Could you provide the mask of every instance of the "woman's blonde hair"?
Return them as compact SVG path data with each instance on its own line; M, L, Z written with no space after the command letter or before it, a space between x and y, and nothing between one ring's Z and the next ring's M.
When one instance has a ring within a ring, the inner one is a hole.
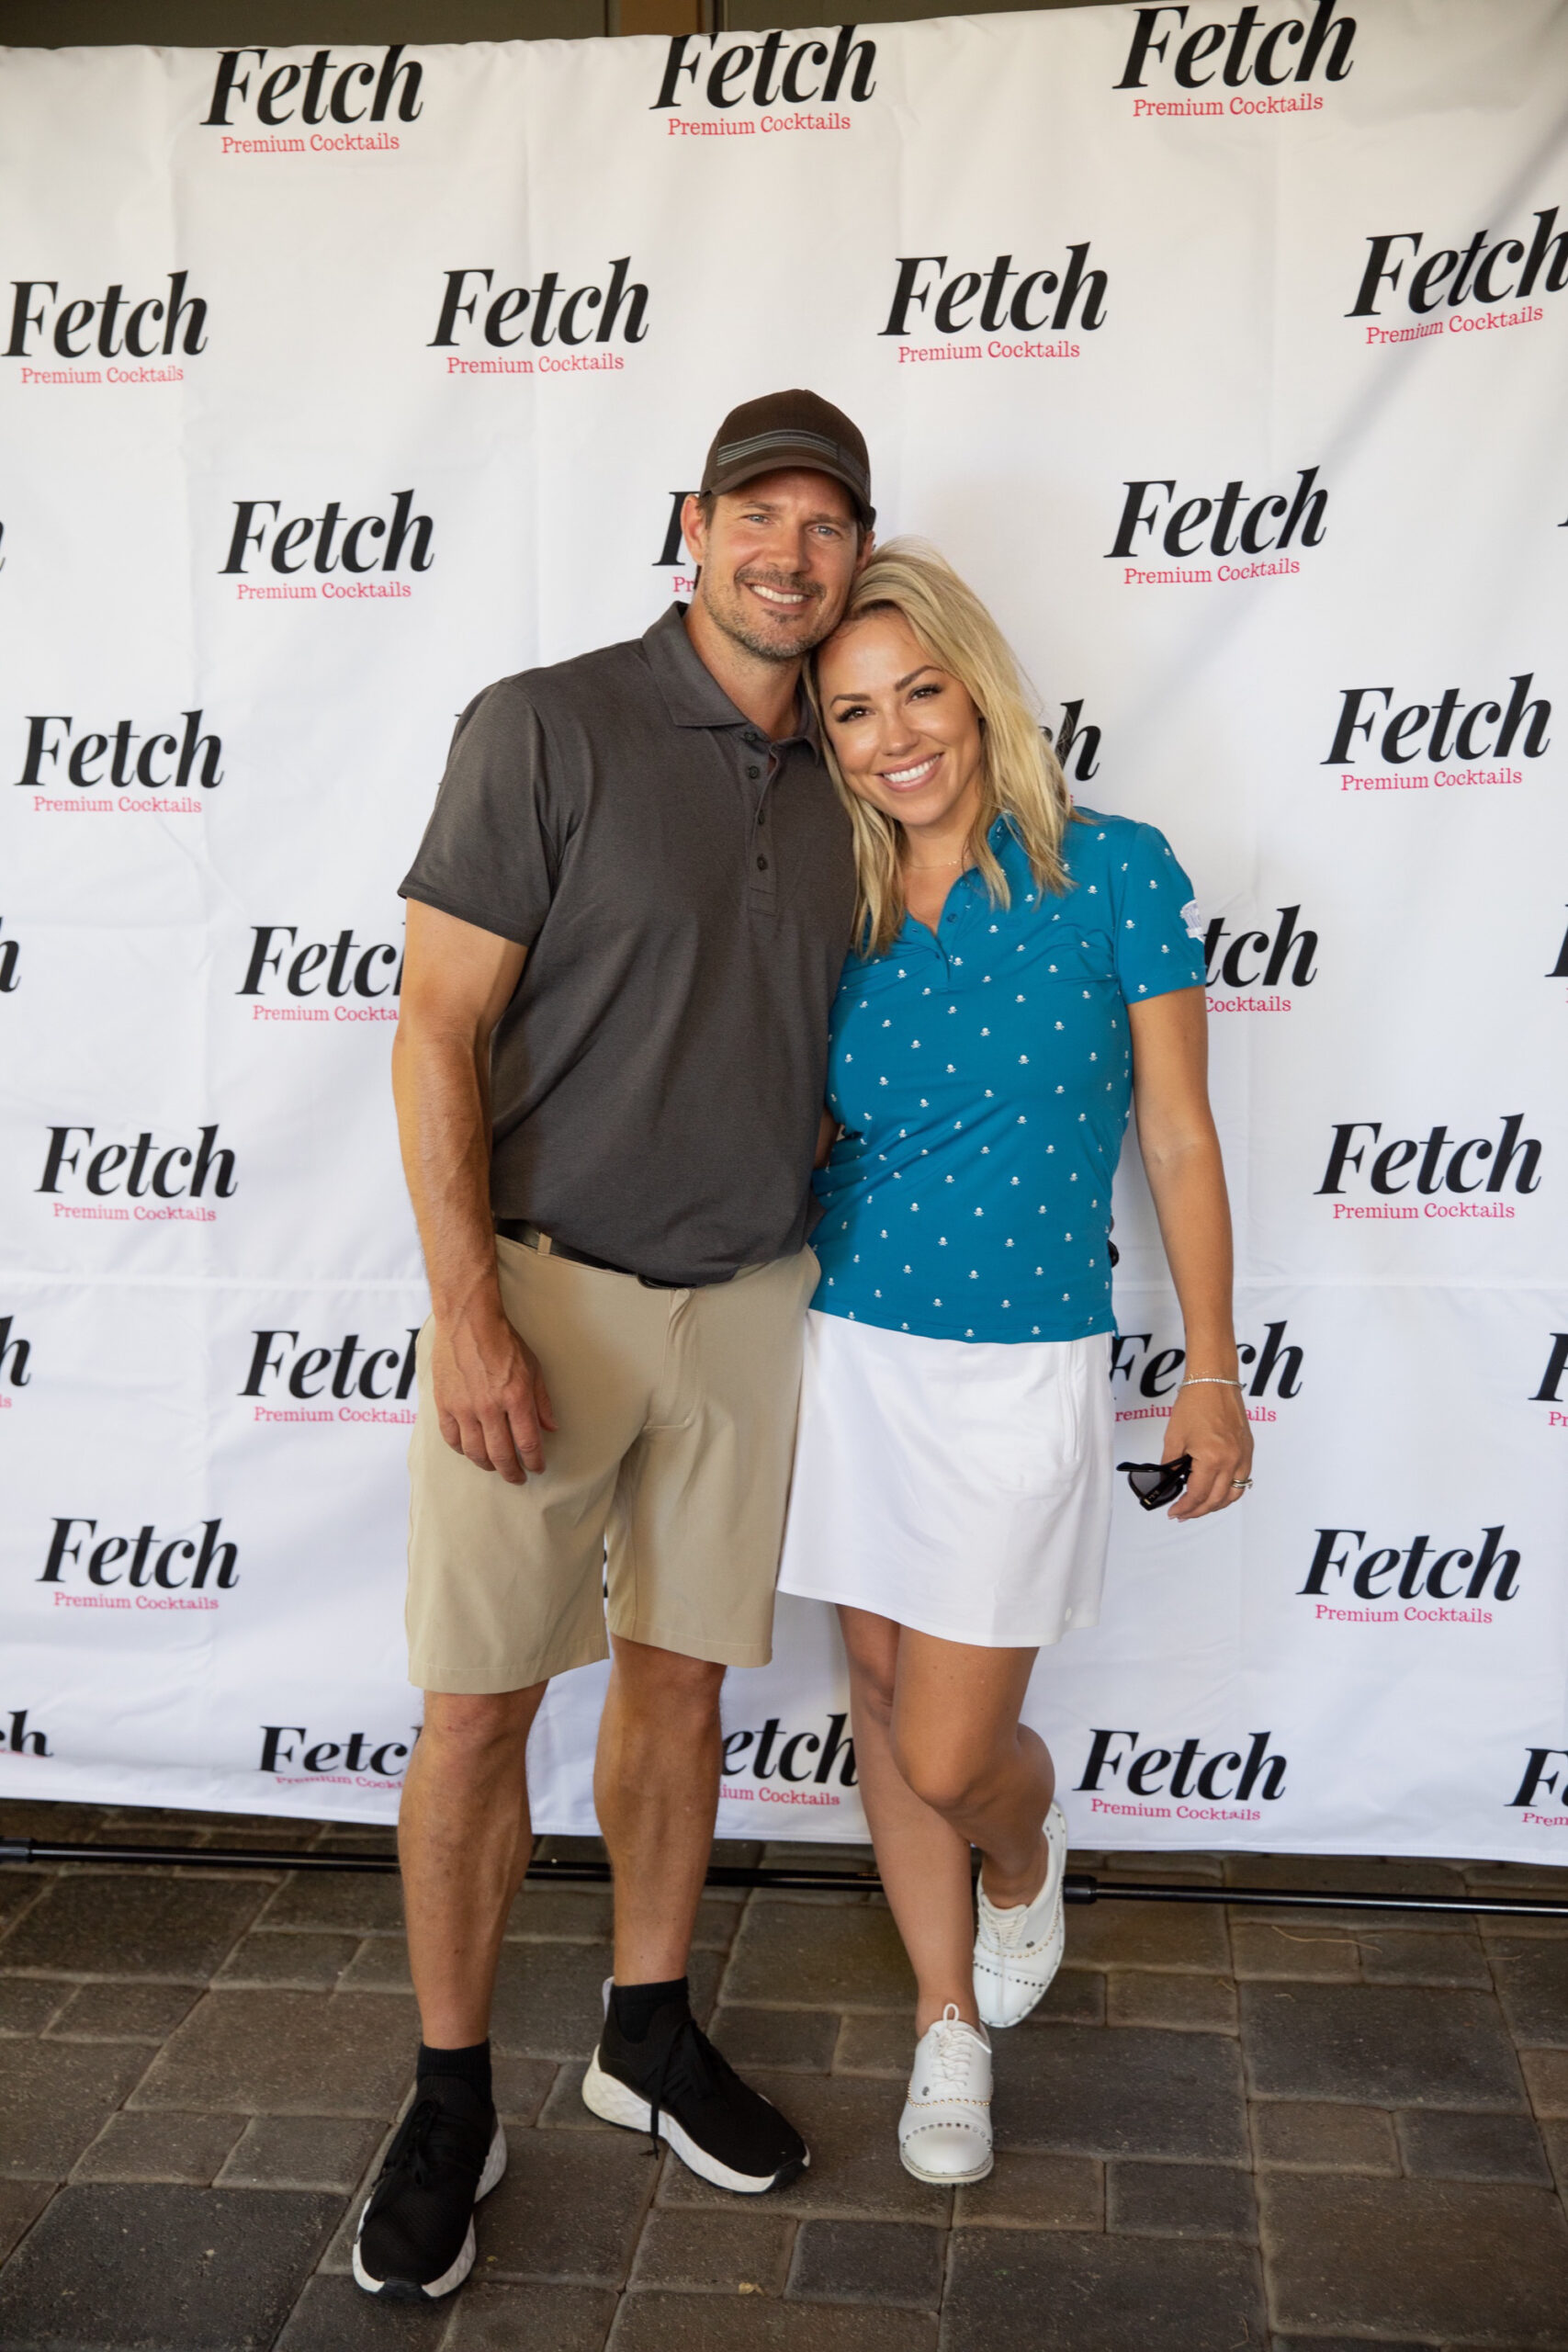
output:
M1008 882L988 837L998 815L1010 820L1040 888L1059 893L1067 887L1060 843L1072 813L1071 797L1058 762L1031 707L1026 688L1010 647L982 601L933 548L903 538L876 551L853 587L840 629L879 611L900 614L926 654L966 689L980 717L982 736L981 802L966 847L967 858L983 876L994 904L1010 903ZM824 721L821 732L829 770L852 821L858 883L853 944L863 956L884 953L897 933L906 913L900 859L903 826L852 792L845 779ZM824 716L818 676L820 648L808 665L807 685L819 722Z

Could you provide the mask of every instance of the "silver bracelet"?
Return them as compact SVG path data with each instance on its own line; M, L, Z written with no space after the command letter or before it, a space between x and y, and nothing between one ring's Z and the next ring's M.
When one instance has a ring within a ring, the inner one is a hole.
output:
M1242 1391L1246 1385L1238 1380L1233 1380L1220 1376L1210 1376L1201 1375L1184 1378L1179 1385L1183 1387L1193 1385L1225 1385Z

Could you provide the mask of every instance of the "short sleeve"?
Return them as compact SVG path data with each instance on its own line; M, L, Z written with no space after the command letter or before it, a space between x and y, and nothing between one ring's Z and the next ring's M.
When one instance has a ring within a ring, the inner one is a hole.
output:
M525 948L533 944L547 913L554 887L554 868L545 813L547 788L544 737L534 706L519 680L510 679L484 690L462 713L454 734L437 798L413 863L399 892Z
M1130 1004L1179 989L1203 985L1205 978L1202 926L1190 881L1158 829L1141 823L1132 827L1127 856L1112 858L1116 967L1122 998Z

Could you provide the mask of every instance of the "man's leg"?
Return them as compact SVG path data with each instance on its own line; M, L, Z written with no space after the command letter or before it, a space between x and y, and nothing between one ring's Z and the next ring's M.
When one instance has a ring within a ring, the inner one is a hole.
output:
M608 1617L614 1660L596 1764L595 1797L616 1881L615 1971L604 2030L582 2085L585 2102L606 2120L659 2132L701 2177L740 2193L758 2193L794 2178L809 2161L805 2143L781 2113L734 2074L692 2018L684 1970L714 1831L722 1758L718 1703L725 1665L762 1666L770 1655L773 1591L794 1435L803 1312L816 1262L806 1253L711 1288L669 1295L667 1342L643 1434L623 1464L608 1532Z
M718 1701L725 1668L617 1634L596 1760L594 1802L615 1875L615 1969L602 2035L583 2083L584 2102L606 2121L660 2133L691 2168L714 2184L741 2193L760 2193L796 2177L809 2160L802 2139L772 2104L742 2082L702 2033L692 2015L686 1974L688 1953L712 1845L721 1763Z
M594 1777L595 1805L615 1872L615 1978L617 1985L652 1984L683 1976L711 1849L720 1779L719 1695L726 1668L616 1635L612 1637L613 1668L600 1729Z
M525 1763L527 1736L547 1685L539 1683L527 1690L485 1696L427 1692L424 1726L408 1770L400 1814L399 1837L411 1968L426 2046L452 2052L480 2043L488 2036L491 2002L505 1923L527 1866L532 1839Z
M400 1815L399 1838L410 1961L423 2025L414 2096L363 2211L353 2255L354 2275L362 2289L400 2300L437 2299L459 2285L475 2260L474 2206L499 2181L506 2161L505 2137L494 2112L488 2033L491 2003L505 1922L527 1866L531 1839L525 1767L526 1740L547 1683L482 1697L427 1690L425 1722L408 1770Z
M475 2260L474 2206L499 2181L506 2162L505 2137L494 2111L488 2034L491 2004L505 1922L527 1866L531 1838L525 1777L525 1741L547 1684L489 1696L426 1691L426 1720L407 1774L400 1815L399 1838L410 1961L423 2027L414 2095L362 2214L352 2258L355 2280L369 2292L406 2301L439 2298L459 2285Z
M414 2097L362 2216L354 2272L375 2293L427 2298L452 2291L475 2260L474 2209L505 2167L505 2138L493 2109L488 2021L502 1937L530 1853L525 1746L549 1677L604 1657L604 1532L624 1457L646 1423L649 1391L665 1351L667 1310L656 1292L502 1238L496 1244L502 1309L539 1361L560 1425L547 1434L545 1469L512 1485L448 1445L434 1400L428 1325L417 1350L419 1408L411 1445L410 1678L427 1691L426 1721L406 1779L400 1833L411 1962L423 2027Z
M669 1294L668 1334L643 1435L623 1463L609 1527L608 1579L612 1671L594 1771L596 1811L615 1871L615 1984L655 1984L683 1973L711 1848L722 1766L719 1702L725 1665L762 1666L770 1657L774 1589L794 1447L805 1306L816 1279L816 1261L808 1250L702 1290Z
M665 1347L665 1312L658 1293L503 1239L497 1244L501 1300L513 1329L526 1333L545 1374L561 1427L547 1436L546 1470L515 1486L475 1466L443 1439L433 1391L428 1332L420 1339L418 1416L410 1452L412 1484L409 1623L412 1676L427 1690L426 1720L406 1777L400 1827L411 1962L426 2044L460 2049L483 2039L504 1920L526 1867L530 1830L525 1770L526 1742L549 1676L604 1657L603 1533L623 1458L645 1423L649 1388Z

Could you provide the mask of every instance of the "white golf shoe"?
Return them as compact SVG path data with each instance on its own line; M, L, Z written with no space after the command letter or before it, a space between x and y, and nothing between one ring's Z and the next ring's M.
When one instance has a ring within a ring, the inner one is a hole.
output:
M951 2003L918 2043L906 2102L898 2126L899 2153L905 2168L921 2181L948 2187L978 2181L990 2173L993 2164L990 2105L992 2079L990 2045L985 2034L964 2022Z
M980 2016L989 2029L1008 2028L1021 2022L1040 2001L1059 1969L1064 1949L1063 1884L1067 1849L1067 1826L1058 1805L1052 1804L1044 1826L1049 1860L1044 1885L1031 1904L1002 1908L991 1904L981 1886L977 1891L977 1928L974 1958L976 1995Z

